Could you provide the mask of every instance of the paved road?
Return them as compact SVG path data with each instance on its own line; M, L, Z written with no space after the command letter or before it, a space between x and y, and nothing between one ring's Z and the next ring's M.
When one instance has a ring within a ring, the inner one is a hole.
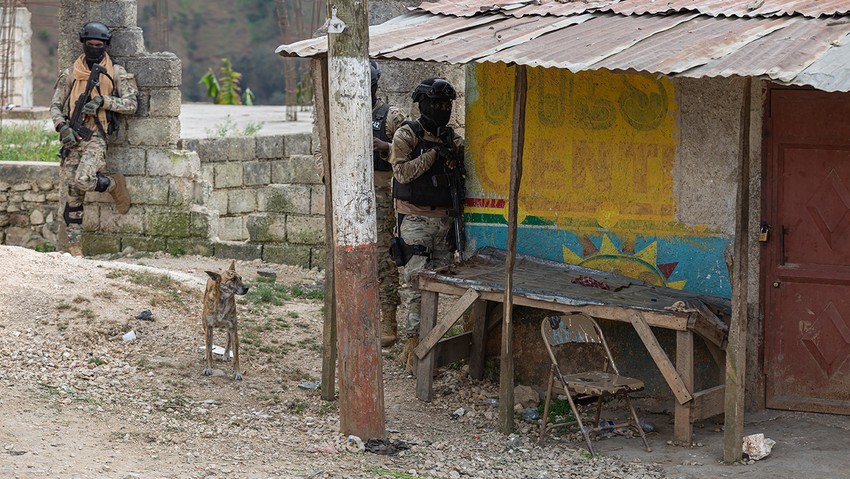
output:
M256 134L261 136L294 133L311 132L312 126L312 110L297 112L297 121L285 121L285 106L240 106L218 105L207 103L182 103L181 108L180 120L181 124L181 138L204 138L212 136L220 136L216 133L223 129L232 133L237 131L242 132L248 127L260 127Z
M264 105L252 106L240 106L218 105L207 103L182 103L180 119L181 127L181 138L203 138L220 135L219 131L226 130L230 136L237 132L244 132L246 127L259 128L255 135L263 136L296 133L308 133L312 131L312 108L308 107L306 111L297 111L297 121L285 121L286 115L285 107ZM37 120L3 118L2 125L42 123L46 129L53 130L46 108L38 108Z

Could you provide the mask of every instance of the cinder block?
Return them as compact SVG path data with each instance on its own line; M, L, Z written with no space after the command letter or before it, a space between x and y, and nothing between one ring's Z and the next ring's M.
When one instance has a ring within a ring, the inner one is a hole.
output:
M148 151L147 160L147 174L150 176L161 176L191 178L196 177L200 174L201 169L200 160L197 153L189 151L176 149L156 149Z
M284 159L272 161L272 183L280 183L321 184L321 178L320 169L315 163L313 156L305 155L296 155Z
M195 208L190 213L190 236L198 238L211 238L213 231L217 229L219 216L217 212L210 211L204 208Z
M170 238L166 240L166 251L173 255L188 255L213 256L215 248L214 247L214 243L206 240L192 239L176 239Z
M116 62L123 65L122 60L126 57L133 57L146 53L142 29L136 26L132 26L127 28L115 29L113 33L109 48L110 55L115 58Z
M311 145L312 137L312 133L301 133L297 134L289 134L284 136L284 155L288 157L294 155L312 155Z
M262 246L253 244L220 242L215 244L215 257L227 259L233 259L238 260L251 261L262 257Z
M282 158L284 157L284 135L275 135L273 136L259 136L255 137L256 145L256 152L257 158L263 159Z
M310 268L310 262L311 248L307 246L302 246L282 244L267 244L263 246L262 260L273 263L294 265L306 268Z
M181 62L179 58L172 53L166 52L148 54L147 56L128 58L124 64L128 71L135 72L137 83L140 88L159 87L180 87L182 81Z
M108 235L97 233L84 233L82 243L83 251L86 256L93 256L103 254L113 254L121 251L121 240L119 236L113 235Z
M289 215L287 218L287 242L295 244L317 245L324 244L325 230L324 218L320 217L302 216Z
M190 215L189 211L170 210L157 210L149 212L146 218L146 230L149 235L153 236L185 238L190 236Z
M195 202L195 192L196 182L190 178L174 178L169 181L168 205L174 207L187 207Z
M159 238L136 236L122 236L121 243L122 251L127 248L130 247L137 251L152 252L165 251L167 242L165 238Z
M214 188L223 188L240 187L243 183L242 172L243 174L242 164L239 162L227 162L229 163L216 164L215 169Z
M228 195L226 190L213 190L209 196L208 200L205 205L209 209L217 212L221 214L226 214L228 206Z
M156 177L136 176L127 178L127 186L131 199L132 204L137 205L141 204L152 205L165 205L168 203L169 181L168 177Z
M215 166L213 163L205 162L202 159L201 164L200 179L204 181L208 182L212 185L214 182L214 174Z
M273 184L258 191L258 210L267 212L278 213L310 214L310 187L306 185L294 184Z
M244 218L241 216L236 216L234 217L219 217L218 221L217 236L222 241L243 241L248 238L247 231L244 224Z
M240 161L250 161L256 158L256 149L254 137L227 137L225 138L206 138L198 140L197 150L203 162Z
M126 214L118 214L114 209L106 208L100 208L100 231L107 233L119 233L141 235L145 233L144 226L144 210L141 208L133 208Z
M107 171L121 173L127 175L144 175L146 162L146 150L140 148L120 147L114 147L110 146L107 152L106 159L106 167Z
M114 33L124 27L135 27L137 23L137 0L121 0L85 2L62 0L63 12L69 12L73 19L71 25L76 27L76 33L83 24L94 19L103 23L113 29ZM74 39L79 43L75 34Z
M156 117L179 117L181 109L181 93L179 89L174 87L150 90L150 115Z
M248 240L254 242L284 242L286 239L286 216L280 215L261 213L249 215L246 219L246 226L249 235Z
M311 250L311 256L310 267L315 268L319 270L325 270L326 262L326 249L323 247L312 247Z
M228 213L233 214L250 213L256 211L257 207L257 190L242 188L238 189L228 190Z
M269 184L271 180L271 163L267 161L251 161L243 163L243 174L244 184L248 186L256 186Z
M180 131L179 118L152 118L131 118L127 119L127 142L132 146L167 146L172 148L176 148L176 144L179 139Z

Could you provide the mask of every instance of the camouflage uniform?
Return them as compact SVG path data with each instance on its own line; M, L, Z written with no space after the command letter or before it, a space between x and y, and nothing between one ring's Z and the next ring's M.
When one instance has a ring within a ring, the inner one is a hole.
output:
M378 272L380 284L380 302L382 312L394 311L400 303L399 290L399 275L398 268L389 255L389 246L395 227L395 216L393 206L391 185L392 171L375 171L374 178L374 189L376 197ZM406 121L406 116L398 107L390 106L386 119L386 135L391 141L397 129ZM379 97L373 107L373 112L381 108L386 103ZM382 160L387 160L389 154L385 153L380 155Z
M96 190L97 174L105 168L107 147L106 140L100 131L96 130L89 141L80 141L76 146L69 148L69 153L60 166L60 181L68 187L60 189L60 215L65 216L69 244L80 244L82 238L83 202L86 192ZM103 109L122 114L131 114L136 111L138 88L133 74L127 72L125 68L113 63L113 77L115 84L113 92L101 92L104 99ZM74 81L72 71L72 66L62 72L57 80L50 108L51 117L55 127L68 120L71 104L77 100L69 98ZM109 126L103 125L105 129Z
M420 271L440 268L451 264L452 256L448 236L453 223L448 208L421 206L396 199L394 203L397 212L403 216L400 228L400 236L408 245L422 245L430 250L430 258L418 255L414 255L403 269L408 310L407 327L408 336L418 336L421 312L421 293L413 286L413 282ZM419 140L409 125L405 125L398 129L393 139L389 160L393 167L393 181L408 183L427 172L437 160L437 151L430 149L425 151L415 158L412 157ZM463 159L463 140L455 134L454 142L459 158ZM442 143L438 138L425 131L424 139L432 143Z

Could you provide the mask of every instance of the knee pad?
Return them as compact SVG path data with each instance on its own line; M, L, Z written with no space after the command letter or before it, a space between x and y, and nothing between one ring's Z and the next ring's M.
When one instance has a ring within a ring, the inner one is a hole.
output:
M83 220L83 205L75 206L70 206L67 202L64 209L63 215L66 225L77 224L82 224Z
M97 172L96 176L96 180L95 191L98 192L106 192L111 182L110 178Z

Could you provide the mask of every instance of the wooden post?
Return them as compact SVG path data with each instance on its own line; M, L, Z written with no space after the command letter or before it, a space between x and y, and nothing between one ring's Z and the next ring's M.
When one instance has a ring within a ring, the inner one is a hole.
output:
M331 156L334 245L334 278L337 326L340 433L356 435L364 439L385 437L385 422L381 351L379 343L379 305L377 271L377 248L376 203L373 186L370 78L368 59L367 3L356 0L339 0L332 4L332 13L328 31L328 57L329 139Z
M676 368L687 391L693 395L694 389L694 366L693 333L690 331L676 331L677 340L676 349ZM691 412L694 402L691 400L684 403L676 402L674 408L674 439L686 447L690 447L692 440L693 430L691 420Z
M747 77L744 88L740 124L740 151L734 248L732 284L732 315L726 352L724 440L724 461L730 463L742 460L742 444L743 434L747 332L748 267L749 219L750 145L749 140L752 78Z
M337 357L336 336L336 325L334 283L334 257L332 185L331 181L332 175L330 159L327 83L327 58L315 58L311 61L312 75L314 87L314 120L317 126L322 160L325 198L325 282L322 363L321 398L328 401L335 400L335 377Z
M507 434L513 431L514 383L514 371L512 339L513 273L516 257L518 202L518 197L522 175L522 159L524 144L525 110L527 93L527 74L525 65L516 65L514 96L510 188L509 196L507 250L505 272L505 292L500 365L500 385L499 422L501 432Z

